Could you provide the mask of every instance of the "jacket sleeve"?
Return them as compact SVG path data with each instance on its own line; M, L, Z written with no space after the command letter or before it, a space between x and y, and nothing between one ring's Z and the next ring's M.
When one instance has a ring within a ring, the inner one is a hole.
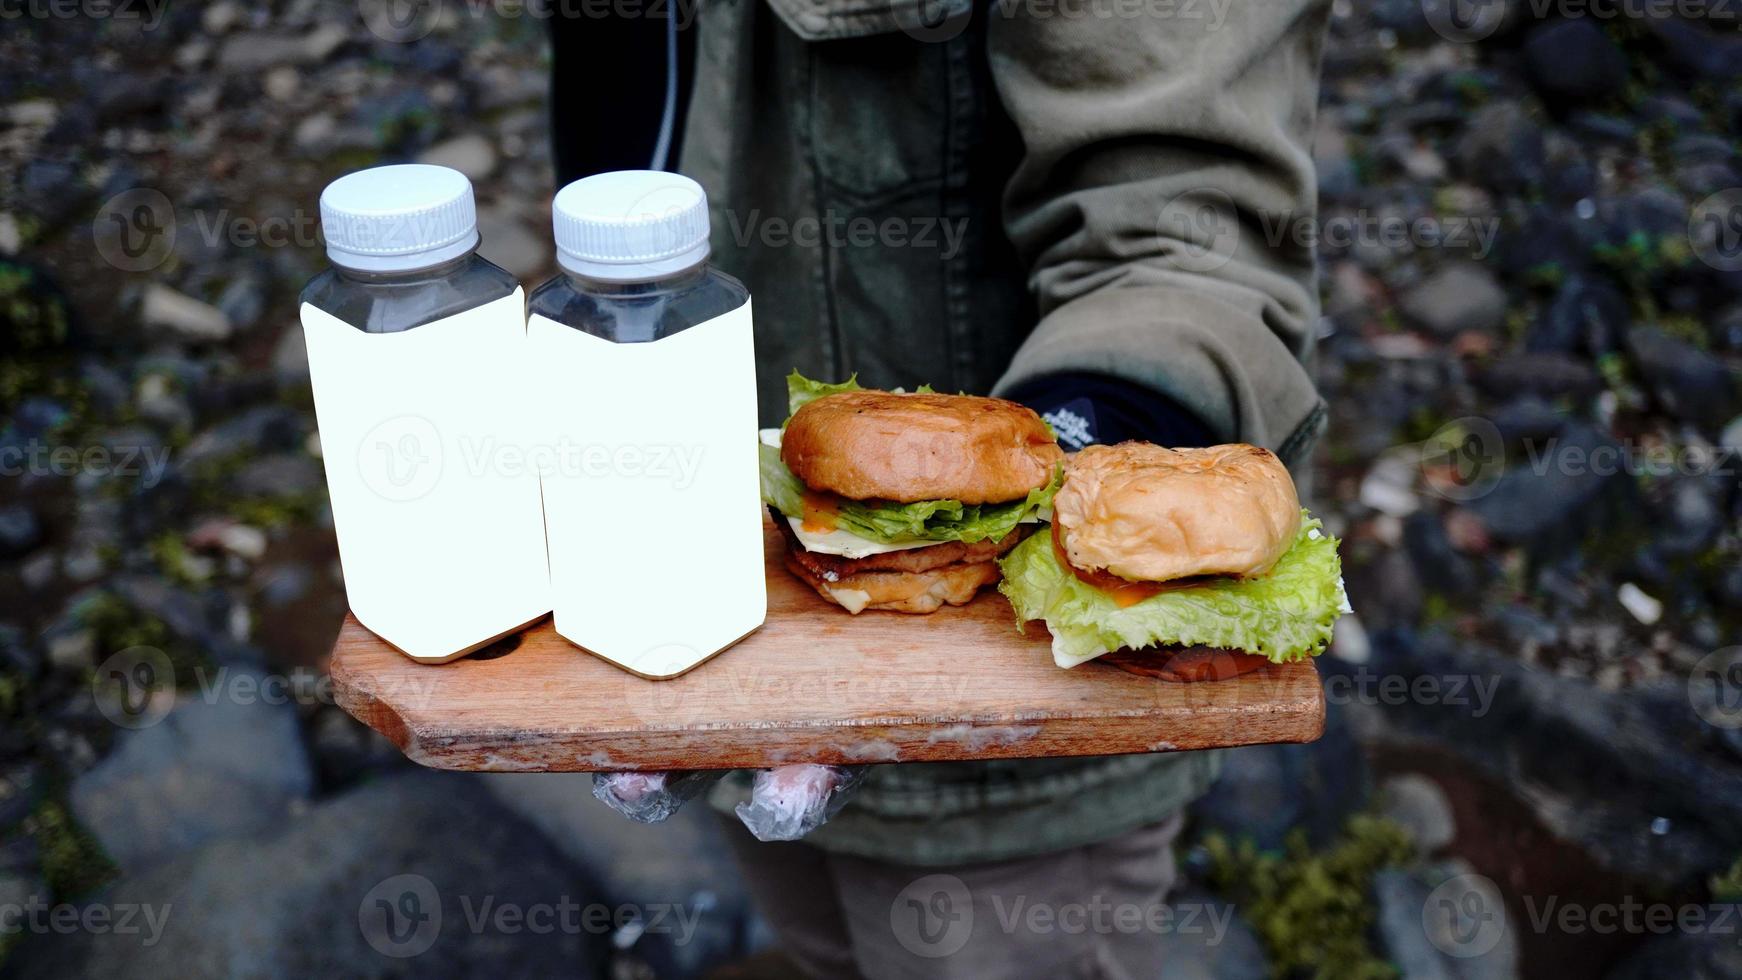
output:
M1028 267L1041 318L997 386L1004 393L1059 371L1105 374L1147 386L1196 415L1217 439L1265 445L1293 466L1303 460L1323 425L1324 410L1304 363L1312 350L1317 317L1313 237L1316 191L1310 150L1327 1L1298 0L1051 0L993 5L988 52L1000 99L1021 133L1025 151L1004 196L1006 230Z

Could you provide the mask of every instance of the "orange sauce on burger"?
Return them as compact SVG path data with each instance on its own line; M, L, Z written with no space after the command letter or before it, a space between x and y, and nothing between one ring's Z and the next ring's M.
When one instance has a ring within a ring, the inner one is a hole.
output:
M1059 524L1055 521L1051 526L1051 539L1055 556L1061 565L1072 572L1080 580L1106 594L1122 609L1164 592L1193 587L1201 582L1202 576L1165 582L1141 582L1128 580L1104 570L1085 570L1071 563L1061 540Z
M835 530L838 524L839 512L839 500L832 494L808 491L803 494L801 524L805 531L815 533L825 533Z

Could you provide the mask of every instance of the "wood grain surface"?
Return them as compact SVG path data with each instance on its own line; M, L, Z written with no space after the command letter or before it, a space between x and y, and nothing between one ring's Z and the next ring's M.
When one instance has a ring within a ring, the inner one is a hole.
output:
M769 616L764 628L683 677L665 681L643 680L581 650L554 633L548 620L465 659L439 665L414 663L347 616L329 665L339 704L426 766L455 770L568 771L739 768L802 762L843 763L965 760L1169 751L1317 739L1323 728L1325 698L1311 662L1269 666L1227 680L1182 684L1133 674L1096 661L1067 671L1053 665L1046 629L1037 622L1018 635L1008 602L989 588L972 603L923 617L871 611L855 617L824 601L779 565L780 535L767 526ZM672 615L684 615L680 593L674 589Z

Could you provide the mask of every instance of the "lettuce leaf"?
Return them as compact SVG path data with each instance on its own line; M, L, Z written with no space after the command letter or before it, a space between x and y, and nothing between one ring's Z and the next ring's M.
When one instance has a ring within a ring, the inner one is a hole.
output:
M1020 624L1036 619L1045 621L1052 635L1055 660L1061 667L1071 667L1120 648L1138 649L1161 645L1197 645L1245 651L1281 664L1321 653L1330 641L1335 620L1349 609L1343 585L1336 539L1322 533L1320 521L1303 512L1303 526L1295 542L1267 577L1249 579L1217 578L1202 585L1161 593L1124 607L1059 564L1048 534L1033 534L1000 560L1003 577L998 589L1011 601Z
M888 544L916 541L973 543L1001 539L1029 516L1046 512L1062 480L1062 467L1058 467L1048 485L1031 491L1023 500L997 505L968 505L956 500L936 500L907 503L837 499L836 527L871 541ZM802 518L804 485L781 460L779 448L760 443L760 468L763 501L788 517Z
M786 377L789 396L789 417L810 401L832 394L848 391L860 390L862 386L857 383L856 373L843 382L833 384L808 379L795 370Z

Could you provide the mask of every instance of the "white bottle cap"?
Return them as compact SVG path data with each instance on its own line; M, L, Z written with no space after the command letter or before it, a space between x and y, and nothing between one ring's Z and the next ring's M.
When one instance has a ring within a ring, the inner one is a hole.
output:
M462 256L477 247L479 239L473 190L470 181L457 170L431 165L411 164L378 167L346 175L328 185L320 197L321 222L330 261L344 268L373 272L409 271L433 266Z
M663 277L693 267L708 258L710 229L706 194L698 183L686 176L658 171L620 171L591 176L569 184L556 195L552 210L558 262L567 271L588 277L616 281L638 281Z

